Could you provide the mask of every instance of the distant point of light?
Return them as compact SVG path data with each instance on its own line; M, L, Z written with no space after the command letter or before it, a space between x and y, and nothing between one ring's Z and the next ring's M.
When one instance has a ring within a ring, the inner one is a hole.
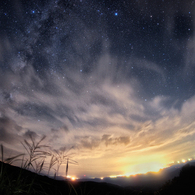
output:
M118 14L119 13L115 12L115 16L118 16Z
M103 180L105 178L102 177L99 179Z
M66 178L71 180L74 181L77 179L79 179L79 178L72 176L68 175L67 177L66 175Z
M79 71L82 72L82 69Z
M33 9L32 13L34 14L35 12Z
M195 160L195 158L190 157L190 158L179 160L170 162L169 165L170 166L174 164L180 164L185 163L189 161Z

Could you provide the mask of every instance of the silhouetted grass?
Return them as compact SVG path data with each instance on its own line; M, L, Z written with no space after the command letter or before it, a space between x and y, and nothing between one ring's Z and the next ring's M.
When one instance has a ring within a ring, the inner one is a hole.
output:
M46 157L50 155L51 154L47 152L42 149L50 147L46 145L41 145L41 142L47 137L45 136L41 137L41 139L40 140L36 142L32 136L29 136L30 138L31 143L24 139L24 142L21 142L21 143L27 152L28 156L29 157L24 160L26 162L23 164L23 168L25 169L29 169L32 168L34 172L39 173L42 171L44 163Z
M4 148L2 144L0 151L1 156L0 179L0 194L12 195L13 194L47 194L42 186L47 185L47 183L37 182L37 178L43 169L47 169L47 167L44 167L46 157L52 156L48 168L48 174L53 166L57 164L57 167L55 174L56 176L59 171L61 164L67 162L66 174L68 171L68 167L69 157L68 153L65 148L59 151L55 150L46 151L45 149L50 147L41 143L47 136L43 136L37 141L31 136L29 135L30 141L25 140L20 144L22 144L28 155L23 154L15 155L15 156L4 159ZM8 170L8 165L12 165L16 161L21 160L21 168L17 170L17 174ZM34 174L24 171L26 170L33 170ZM76 162L77 161L71 161Z
M54 178L58 175L60 167L62 164L66 164L66 177L68 174L68 165L71 164L76 164L78 163L70 158L72 154L73 153L69 153L70 151L73 147L71 147L71 148L67 150L66 147L64 147L59 150L55 150L51 151L51 158L49 166L48 175L50 170L54 165L57 165L57 168L55 172Z

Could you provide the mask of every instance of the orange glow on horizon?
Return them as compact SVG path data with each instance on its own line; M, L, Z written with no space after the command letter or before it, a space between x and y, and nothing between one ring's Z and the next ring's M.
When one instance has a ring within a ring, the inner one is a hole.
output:
M115 178L122 177L135 177L139 175L144 174L150 173L160 175L162 170L164 169L175 165L184 164L193 160L195 160L194 156L189 158L185 157L187 158L180 158L180 160L172 160L168 162L170 163L165 164L158 162L148 162L140 164L130 165L129 164L128 169L124 166L123 172L122 170L121 172L122 174L103 175L103 174L98 177L86 176L90 174L82 174L81 178L92 178L90 179L98 178L102 180L104 180L105 177ZM72 181L79 179L79 178L74 175L77 175L73 173L74 176L72 176L68 175L66 178Z

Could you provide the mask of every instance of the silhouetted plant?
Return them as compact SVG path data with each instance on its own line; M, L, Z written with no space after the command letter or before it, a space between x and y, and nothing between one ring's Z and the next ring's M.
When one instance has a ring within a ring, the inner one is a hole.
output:
M49 173L50 170L52 166L54 166L56 163L57 167L54 175L54 179L57 175L58 177L59 170L62 164L66 164L66 175L67 177L68 170L68 166L69 162L71 164L77 164L77 162L71 159L70 160L70 156L73 154L69 154L70 150L74 147L71 147L71 148L67 150L66 147L64 147L59 150L53 150L52 152L52 156L50 161L48 173Z
M19 173L16 179L14 179L9 175L6 167L4 164L4 163L9 164L11 165L14 161L21 160L17 158L24 155L25 154L20 154L15 156L4 159L4 148L2 144L1 145L1 157L0 180L0 193L8 195L17 194L30 194L26 192L29 190L27 190L28 186L25 181L25 178L22 177L22 168Z
M52 153L51 157L48 170L48 175L49 175L51 168L57 163L57 159L56 158ZM55 171L56 173L56 170Z
M68 170L69 164L78 164L78 162L72 159L68 158L67 157L66 170L66 178L68 175Z
M25 139L21 143L28 154L20 154L4 159L4 149L3 145L0 145L0 149L1 159L2 163L0 163L0 194L12 195L13 194L28 194L26 195L35 194L47 194L44 190L39 182L37 182L37 175L28 173L25 169L32 169L36 173L40 174L45 167L45 161L46 157L51 156L51 158L48 169L48 176L52 167L55 171L55 176L57 176L59 172L60 167L62 164L66 164L66 175L67 177L69 164L76 164L78 163L70 158L74 154L69 152L73 147L68 150L64 147L59 150L45 150L50 147L41 143L47 136L43 136L37 141L31 136L29 136L30 140ZM5 164L10 164L21 159L21 169L14 174L4 167L9 167ZM69 187L70 193L73 189L75 195L77 193L73 186L69 183ZM44 185L48 185L46 182ZM22 159L20 158L22 155Z
M12 157L7 157L9 158L4 159L4 148L2 144L1 145L1 161L8 164L13 164L13 162L20 160L22 160L17 158L20 157L24 155L25 154L19 154Z
M21 143L27 152L28 157L25 161L23 168L27 169L31 169L29 168L32 167L34 172L39 173L42 171L44 163L46 157L51 155L50 153L43 150L41 149L46 148L50 147L46 145L41 145L41 143L46 137L47 136L42 136L39 141L36 142L32 136L30 135L29 137L31 142L28 142L25 138L23 143L22 141ZM39 160L39 162L36 161Z

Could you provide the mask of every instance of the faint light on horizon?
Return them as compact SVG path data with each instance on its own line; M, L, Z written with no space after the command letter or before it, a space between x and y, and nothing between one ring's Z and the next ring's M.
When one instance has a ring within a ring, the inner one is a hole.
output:
M117 178L117 176L108 176L111 178Z
M185 160L185 159L175 161L171 161L168 165L168 167L174 165L175 164L186 163L187 161L191 161L195 159L193 158L189 158Z

